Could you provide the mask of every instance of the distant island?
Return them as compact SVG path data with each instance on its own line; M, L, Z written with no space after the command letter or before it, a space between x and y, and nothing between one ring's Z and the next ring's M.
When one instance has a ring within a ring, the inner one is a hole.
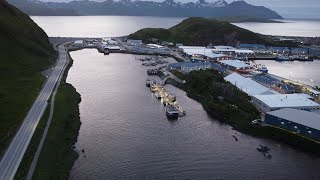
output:
M283 23L285 22L270 19L266 19L256 18L248 16L224 16L226 17L222 17L212 18L220 21L226 21L232 23L238 23L249 22L266 23Z
M7 0L13 5L30 15L48 16L53 15L113 15L140 16L151 16L174 17L224 17L228 16L233 17L249 17L260 20L279 19L283 18L277 13L263 6L256 6L249 4L244 1L236 1L229 3L223 0L219 0L212 3L205 0L199 0L196 2L183 3L172 0L166 0L162 2L146 1L140 1L122 0L118 1L112 0L106 0L102 2L91 1L87 0L73 1L67 3L45 2L34 0Z
M193 45L206 46L210 44L213 45L220 45L222 44L231 46L235 46L240 43L253 44L263 44L271 46L287 46L291 47L296 45L289 42L277 42L268 37L236 26L228 22L216 20L211 18L191 17L172 27L168 29L158 28L148 28L142 29L128 36L128 38L133 39L140 39L146 42L151 42L155 39L159 39L161 41L166 41L176 43L181 43L185 45Z

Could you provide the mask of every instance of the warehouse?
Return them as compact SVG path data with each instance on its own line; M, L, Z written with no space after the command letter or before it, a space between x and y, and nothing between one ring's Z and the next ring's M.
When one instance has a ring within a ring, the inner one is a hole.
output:
M252 66L249 65L242 62L238 60L223 60L218 62L220 63L220 64L225 67L233 71L235 71L241 73L247 73L252 70Z
M313 110L320 109L320 105L317 103L309 99L305 96L300 94L274 94L270 95L256 95L252 97L253 104L255 105L257 109L263 112L267 112L284 108L291 108L303 110Z
M212 63L203 61L198 61L196 62L187 62L173 63L168 65L168 69L171 70L180 70L181 72L188 73L192 71L204 70L211 69L212 67Z
M279 110L273 111L266 113L265 120L266 123L269 124L300 134L311 138L316 140L320 140L320 115L319 115L315 113L301 110L286 108Z
M196 58L200 58L215 61L230 59L225 55L219 54L213 52L213 49L208 49L204 47L196 46L180 46L179 48L189 57Z
M278 93L256 82L249 78L246 78L236 73L234 73L224 78L227 81L234 85L239 89L251 96L258 95L277 94L279 94Z
M82 40L76 40L73 44L73 46L78 47L84 47L84 41Z

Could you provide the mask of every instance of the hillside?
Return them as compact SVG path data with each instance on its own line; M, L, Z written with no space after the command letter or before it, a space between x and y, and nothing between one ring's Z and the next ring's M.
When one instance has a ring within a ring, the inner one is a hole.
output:
M44 31L40 28L26 15L3 0L0 3L0 47L1 51L0 56L0 127L0 156L19 126L38 93L41 86L45 79L41 74L41 71L49 67L52 63L49 59L53 61L55 53Z
M263 6L255 6L242 1L235 1L230 3L230 4L223 0L219 0L215 2L208 2L205 0L199 0L196 2L180 2L173 0L164 0L163 2L147 1L121 0L106 0L101 2L85 0L75 0L67 3L48 2L32 1L35 6L40 6L56 10L67 9L81 15L116 15L139 16L161 16L170 17L168 16L177 17L213 17L236 16L248 16L261 19L283 19L280 15L273 11ZM27 0L9 0L18 2L17 7L24 7L19 5ZM47 15L45 13L38 15Z
M128 36L128 38L137 39L141 39L147 42L152 38L156 38L164 41L168 41L176 43L182 43L186 45L197 45L206 46L211 43L214 45L229 45L233 46L239 43L254 43L270 45L287 45L291 46L291 44L279 44L279 42L274 42L269 38L265 36L243 29L224 21L220 21L213 19L201 18L197 17L193 17L185 20L173 27L168 29L160 29L148 28L140 30Z

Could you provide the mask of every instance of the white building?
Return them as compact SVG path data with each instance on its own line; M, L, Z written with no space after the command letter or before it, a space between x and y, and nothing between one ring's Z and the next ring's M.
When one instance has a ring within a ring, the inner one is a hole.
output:
M84 45L84 41L82 40L76 40L73 44L73 46L78 47L83 47Z
M242 62L243 61L235 60L223 60L218 62L220 63L220 64L225 67L231 70L242 73L245 73L252 69L252 66L249 65Z
M206 58L207 59L217 60L217 61L221 60L230 59L227 56L222 54L216 53L213 52L214 49L209 49L205 47L197 46L179 46L179 47L182 51L183 52L187 55L191 57L195 57L202 56Z
M211 63L207 62L197 62L193 63L189 62L185 62L181 63L181 71L184 71L182 72L188 73L192 71L196 71L201 70L211 69L212 68Z
M167 47L156 44L147 44L146 47L154 49L163 49Z
M224 79L234 85L239 89L251 96L258 95L265 95L274 94L278 94L278 93L256 82L249 78L246 78L242 76L237 73L233 73L233 74L226 76Z
M129 45L134 46L139 46L143 45L143 44L142 40L138 40L128 39L127 42Z
M254 95L252 98L253 103L256 107L258 109L263 112L267 112L280 109L287 108L291 108L303 110L313 110L320 109L320 105L317 103L309 99L305 96L298 94L272 94L270 95Z

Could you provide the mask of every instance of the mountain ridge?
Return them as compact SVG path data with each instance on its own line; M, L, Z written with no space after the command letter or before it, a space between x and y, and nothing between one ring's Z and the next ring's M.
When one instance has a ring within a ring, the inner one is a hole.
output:
M199 0L196 2L188 2L184 3L173 0L164 0L163 2L122 0L118 1L112 0L107 0L100 2L85 0L81 0L77 1L73 1L66 3L51 2L29 1L27 2L46 8L57 11L70 10L71 14L84 15L115 15L138 16L151 16L174 17L213 17L236 16L248 16L261 19L283 19L280 15L274 11L262 6L256 6L249 4L244 1L236 1L228 3L224 0L218 0L215 2L209 2L205 0ZM15 3L12 3L19 8L24 8L25 13L29 9L16 2L27 0L8 0ZM37 15L42 15L38 13Z

